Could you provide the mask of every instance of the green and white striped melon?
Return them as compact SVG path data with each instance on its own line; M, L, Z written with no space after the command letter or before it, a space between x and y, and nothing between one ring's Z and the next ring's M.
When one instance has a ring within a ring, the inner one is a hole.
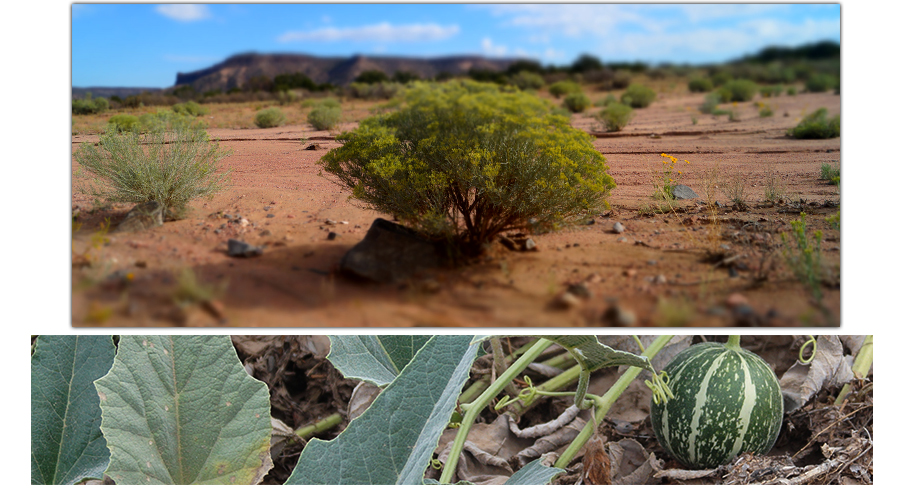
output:
M772 448L779 434L783 416L783 399L779 383L773 371L761 357L739 347L736 338L732 344L703 343L692 346L678 354L665 369L669 376L668 384L675 397L664 403L653 403L651 409L652 425L658 440L666 451L687 468L694 469L712 468L728 463L741 453L765 454Z

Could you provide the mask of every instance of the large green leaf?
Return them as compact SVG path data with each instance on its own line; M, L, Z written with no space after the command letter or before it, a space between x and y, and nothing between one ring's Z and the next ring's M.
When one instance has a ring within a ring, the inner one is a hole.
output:
M365 381L377 386L382 387L390 383L413 358L418 351L432 336L396 335L372 336L342 335L340 336L329 336L331 343L331 350L327 358L345 377Z
M228 336L123 336L113 366L108 375L95 382L102 411L102 429L111 452L110 465L106 473L119 484L257 484L272 466L269 448L271 429L270 409L267 385L249 376L242 366Z
M572 353L579 365L586 370L592 372L604 367L624 365L633 366L652 371L650 363L646 357L633 354L628 352L616 350L600 343L595 335L559 335L557 336L539 336L550 340L562 346Z
M441 434L448 424L462 387L469 377L469 371L480 347L479 343L472 344L473 336L442 336L432 336L413 359L383 391L366 412L350 422L346 429L332 441L311 440L304 449L296 466L286 484L319 484L342 485L383 484L423 484L423 476Z
M548 467L542 464L540 457L529 463L513 474L504 484L507 485L541 485L548 484L553 477L566 470L552 467Z
M87 479L100 479L109 462L109 452L100 429L101 414L98 397L93 385L94 381L106 374L114 362L115 349L111 336L38 336L31 362L31 464L32 484L75 484Z

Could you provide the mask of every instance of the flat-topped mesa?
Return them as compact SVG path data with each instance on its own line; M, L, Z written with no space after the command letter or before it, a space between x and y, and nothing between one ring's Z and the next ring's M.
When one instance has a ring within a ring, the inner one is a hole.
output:
M473 68L502 71L520 59L486 58L474 55L465 55L429 58L374 56L355 55L348 57L320 57L303 54L275 54L243 53L231 57L210 67L192 72L177 74L175 85L191 85L196 91L225 90L245 85L252 77L264 76L271 79L280 74L303 73L317 84L330 83L334 85L347 85L366 70L379 70L390 77L400 71L414 73L424 79L432 78L440 74L463 75Z

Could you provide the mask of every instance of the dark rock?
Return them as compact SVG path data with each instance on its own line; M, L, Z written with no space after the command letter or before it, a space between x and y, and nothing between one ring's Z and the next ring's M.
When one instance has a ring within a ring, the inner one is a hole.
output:
M125 218L116 228L116 232L132 232L145 230L159 226L163 224L165 212L165 208L160 202L153 201L142 203L137 205L129 211Z
M247 258L261 255L263 251L261 248L251 245L245 242L234 239L229 239L228 244L228 250L227 254L232 257L243 257Z
M419 270L441 266L444 262L444 257L433 243L424 239L414 231L401 225L379 218L374 221L363 240L347 252L341 260L340 268L342 272L381 283L397 282L410 276Z
M602 320L608 325L612 327L629 327L635 325L637 321L636 315L631 311L614 304L609 307L602 315Z
M319 150L324 148L323 146L317 143L313 143L304 148L306 149L304 150Z
M271 213L266 215L266 218L274 218L275 216L275 215Z
M332 231L328 233L327 240L334 240L340 235L333 231Z
M589 288L582 282L572 284L567 287L567 292L584 299L589 299L594 295Z
M672 189L672 195L677 199L690 199L699 198L699 196L689 187L685 185L679 184Z
M507 248L507 249L512 251L516 251L517 249L515 242L511 239L507 237L504 236L499 239L500 244Z

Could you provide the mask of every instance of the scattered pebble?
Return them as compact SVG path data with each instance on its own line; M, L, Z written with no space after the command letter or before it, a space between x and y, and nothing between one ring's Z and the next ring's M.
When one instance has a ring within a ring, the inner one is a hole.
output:
M275 216L275 215L271 213L266 215L266 218L274 218Z
M577 307L581 304L581 300L576 296L568 291L563 292L555 298L553 303L554 307L564 309L569 309Z
M524 251L537 251L537 246L533 239L532 238L528 238L525 242L523 248Z
M232 257L246 257L246 258L258 256L263 252L261 248L251 245L245 242L234 239L229 239L228 244L228 250L227 254Z
M637 270L632 268L632 269L625 270L623 273L624 276L631 277L635 277L637 274Z
M567 291L568 292L578 297L585 299L589 299L594 295L587 287L585 283L579 282L568 286Z
M741 305L745 305L749 304L748 299L739 293L732 293L726 300L726 305L731 308L734 308Z
M325 219L324 223L327 225L336 225L337 223L337 222L331 219Z
M328 233L327 240L334 240L340 235L333 231L332 231Z
M613 226L613 231L618 234L624 233L625 229L625 228L620 222L616 222Z
M617 305L612 305L607 309L603 315L603 320L611 326L614 327L630 327L637 323L637 316L630 310L622 308Z
M629 240L625 237L619 237L621 238L617 239L617 242L627 243L628 241Z

